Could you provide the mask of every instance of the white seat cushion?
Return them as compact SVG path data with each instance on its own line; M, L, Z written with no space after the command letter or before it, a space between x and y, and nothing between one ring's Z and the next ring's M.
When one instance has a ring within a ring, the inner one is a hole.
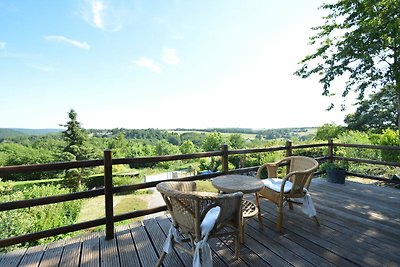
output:
M262 180L265 186L277 192L280 192L281 189L282 179L276 178L267 178L269 179L264 179ZM293 183L287 180L284 187L284 193L286 193L290 191L292 187Z
M215 224L220 213L221 209L219 206L217 206L210 209L205 216L200 226L202 237L209 233L213 228Z

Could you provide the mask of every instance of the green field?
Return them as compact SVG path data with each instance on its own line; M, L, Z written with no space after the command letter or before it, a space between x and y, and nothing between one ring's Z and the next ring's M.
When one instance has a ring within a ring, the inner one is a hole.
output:
M184 133L192 132L202 134L208 134L212 132L200 131L190 131L192 130L184 131L172 131L170 130L167 132L176 133L180 135ZM257 134L250 134L238 133L245 139L249 139L251 140L255 138ZM228 136L236 133L220 133L223 135Z

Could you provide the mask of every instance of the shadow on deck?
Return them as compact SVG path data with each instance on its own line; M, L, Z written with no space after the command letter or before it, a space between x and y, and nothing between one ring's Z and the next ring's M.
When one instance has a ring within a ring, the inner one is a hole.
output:
M322 179L314 179L310 189L322 227L317 227L312 219L307 218L298 206L292 211L285 207L284 216L284 229L282 234L275 232L276 212L275 206L265 200L261 201L264 228L260 232L257 219L251 219L247 225L245 244L241 245L241 258L234 261L234 245L232 239L213 239L209 241L213 251L214 266L379 266L400 266L399 242L400 238L400 190L348 182L344 185L331 184ZM106 241L102 232L49 244L11 252L0 256L0 266L155 266L171 222L166 215L116 228L116 239ZM164 259L164 266L192 266L192 257L174 251Z

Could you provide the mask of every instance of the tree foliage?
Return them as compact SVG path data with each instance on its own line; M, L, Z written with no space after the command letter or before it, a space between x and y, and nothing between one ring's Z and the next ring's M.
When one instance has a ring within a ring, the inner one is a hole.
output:
M396 131L391 129L387 129L382 131L382 133L377 141L378 145L393 146L398 146L400 145L399 140L399 131ZM394 162L399 162L400 160L400 155L399 151L383 150L381 152L382 159L385 161Z
M378 92L370 95L369 99L360 101L358 106L355 112L347 115L344 121L347 125L347 128L351 130L366 131L370 131L376 133L381 133L385 129L389 128L393 130L397 128L396 115L396 95L395 88L389 85L384 87Z
M82 128L80 122L77 121L77 114L75 110L71 109L68 114L70 120L64 125L60 125L66 127L66 129L63 133L64 138L66 142L66 146L63 151L72 156L69 160L83 160L90 159L93 154L93 151L90 146L88 140L88 135L86 131ZM84 169L71 169L66 171L65 177L65 181L67 186L74 190L80 189L82 176L91 172Z
M342 133L343 133L345 129L341 126L335 124L331 124L327 123L318 128L316 134L314 138L316 140L322 140L327 141L325 140L332 139L337 137Z
M25 234L69 225L74 223L79 213L81 206L81 200L75 200L43 206L32 207L24 209L19 209L0 212L0 239L8 238ZM21 190L14 190L11 184L0 180L0 202L6 202L44 197L65 194L69 193L67 189L52 185L42 186L34 186ZM69 235L67 234L47 238L16 245L16 247L24 247L38 245L64 238ZM14 247L7 247L5 248L0 248L1 253Z
M323 4L321 8L329 12L323 25L313 28L316 34L310 38L310 44L318 46L315 53L306 56L300 63L302 67L294 73L303 78L316 74L320 76L320 81L323 85L323 95L331 95L331 84L337 78L343 75L347 75L347 81L341 95L345 97L352 91L357 92L359 100L363 99L366 92L369 88L380 88L388 84L393 85L396 89L397 123L400 127L399 105L400 91L400 1L396 0L339 0L333 4Z
M64 151L69 153L73 155L76 160L82 160L89 159L91 152L90 148L88 145L88 135L86 131L82 128L80 122L77 121L77 114L75 110L71 109L68 114L70 120L64 125L59 125L67 128L63 133L64 138L67 144Z
M206 135L206 138L204 139L202 147L203 147L204 151L217 151L221 149L221 147L223 144L227 144L227 141L221 133L217 132L213 132Z
M229 140L232 148L235 149L241 149L245 148L245 145L246 141L242 136L241 134L233 134L229 136Z

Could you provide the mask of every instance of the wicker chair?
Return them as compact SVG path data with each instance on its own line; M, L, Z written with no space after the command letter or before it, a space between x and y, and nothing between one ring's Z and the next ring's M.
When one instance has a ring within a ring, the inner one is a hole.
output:
M181 243L177 242L173 236L168 235L166 242L171 242L172 246L190 254L195 256L195 247L202 239L202 222L207 213L213 208L218 207L220 208L219 214L216 220L215 224L210 232L208 237L224 236L229 235L235 237L235 247L236 257L238 258L240 254L240 243L242 219L242 206L241 206L243 194L241 192L226 194L221 194L206 192L196 192L196 182L162 182L157 185L157 189L161 194L167 206L168 210L172 217L172 225L171 230L177 231L182 239L181 242L190 242L191 250L184 247ZM164 249L160 256L157 266L160 266L167 253ZM223 228L228 231L221 231Z
M282 233L283 221L283 208L288 202L290 209L293 209L293 204L303 204L295 200L297 198L301 198L305 197L308 191L314 171L318 168L318 162L312 158L301 156L290 156L274 163L267 163L262 165L258 170L256 175L258 178L262 178L262 174L267 168L268 178L263 181L266 186L256 193L256 199L259 206L259 198L265 198L276 204L277 208L277 230ZM281 179L277 179L278 175L277 174L279 166L284 164L287 165L287 175ZM313 218L319 227L318 218L314 214ZM258 215L260 226L262 225L260 211Z

